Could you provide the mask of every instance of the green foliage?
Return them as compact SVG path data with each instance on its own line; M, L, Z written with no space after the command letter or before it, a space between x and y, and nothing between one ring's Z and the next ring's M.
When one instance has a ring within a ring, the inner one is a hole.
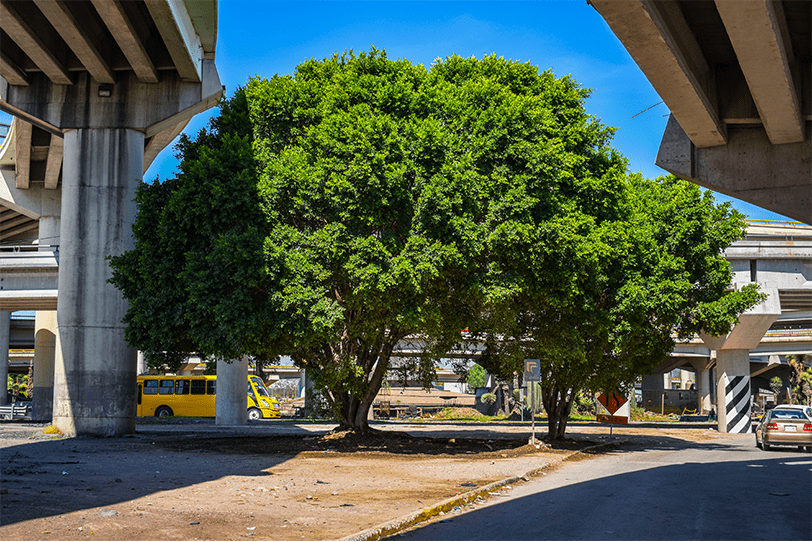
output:
M263 265L264 217L261 211L252 147L252 130L247 121L247 101L239 88L233 98L220 102L220 114L192 140L184 135L177 146L181 169L178 175L163 182L141 183L136 196L139 210L133 229L135 249L110 260L113 271L112 283L122 291L130 306L124 320L127 325L125 336L130 344L143 350L151 368L176 370L187 355L197 354L206 359L221 357L229 359L262 351L265 337L274 332L277 312L269 298Z
M474 364L468 372L467 379L467 383L469 390L473 390L475 388L484 386L486 377L486 372L484 368L478 364Z
M770 379L769 384L770 389L772 390L775 395L776 401L778 401L783 387L783 381L780 376L775 376Z
M787 360L792 370L790 380L791 380L793 396L796 403L801 404L812 404L812 368L806 366L806 360L809 358L805 355L788 355Z
M488 405L493 405L496 401L496 394L494 393L486 393L480 396L480 400L484 403Z
M445 407L437 414L431 417L436 420L451 420L460 421L483 422L487 422L502 419L504 419L504 416L495 416L497 417L486 416L471 408Z
M542 387L551 438L563 436L567 418L580 391L627 391L639 375L646 374L674 348L674 332L683 337L703 330L716 335L730 331L740 313L764 299L754 284L727 293L732 277L729 264L721 255L723 249L743 234L745 226L741 216L726 204L716 206L710 194L671 176L652 181L636 175L621 183L604 182L612 205L597 205L598 212L592 212L587 204L561 206L552 218L530 220L523 228L537 235L532 243L515 254L527 256L510 267L512 275L492 284L503 298L491 297L495 307L479 325L489 343L481 362L490 372L506 376L520 369L524 358L542 359ZM605 161L594 177L614 171Z
M596 413L595 397L590 395L581 393L576 398L575 403L572 409L582 415L586 415L586 414L594 416Z
M221 115L193 139L183 137L178 147L181 169L176 178L139 186L134 250L112 260L112 280L131 304L125 319L129 343L146 352L150 366L174 368L191 352L210 360L248 355L264 361L286 354L313 379L328 408L345 427L367 429L366 414L387 373L395 344L408 335L420 335L427 345L424 354L399 369L428 386L433 379L435 362L453 347L463 347L462 328L488 343L480 363L487 371L511 379L525 357L542 359L542 392L554 436L561 436L578 390L623 389L673 347L672 330L687 335L701 329L719 334L730 328L739 313L760 299L753 287L726 294L731 272L720 251L743 232L741 217L689 184L669 178L652 181L626 176L626 163L608 144L613 130L586 113L583 100L589 95L574 80L494 56L438 60L429 68L389 58L374 48L368 53L348 53L301 64L292 76L255 78L220 105Z

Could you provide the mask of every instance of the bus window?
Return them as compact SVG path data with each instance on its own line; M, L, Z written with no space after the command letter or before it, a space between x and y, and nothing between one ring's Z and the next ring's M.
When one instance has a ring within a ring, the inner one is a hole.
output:
M257 391L260 396L269 397L270 395L267 390L261 379L257 377L252 377L250 379Z
M215 395L216 393L216 380L207 380L206 385L206 393L209 395Z
M196 379L191 381L191 395L204 395L206 392L206 381L204 380Z
M143 393L146 395L158 395L158 389L159 381L154 379L152 380L144 380L144 388Z
M142 385L138 383L137 388L137 404L140 405L142 404Z
M169 395L173 394L174 388L174 382L171 380L161 380L160 383L159 393L162 395Z
M175 395L186 395L190 393L190 380L175 380Z

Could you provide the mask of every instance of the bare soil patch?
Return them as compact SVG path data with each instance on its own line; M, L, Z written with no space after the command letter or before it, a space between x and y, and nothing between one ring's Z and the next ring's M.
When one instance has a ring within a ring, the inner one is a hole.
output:
M574 451L606 441L605 431L573 430L573 438L548 447L527 445L528 426L392 426L370 436L320 431L276 422L246 432L217 430L213 425L181 424L143 425L135 436L101 439L48 437L37 424L0 425L0 540L235 540L239 539L310 540L338 539L490 483L556 463ZM657 436L670 442L686 437L684 432L678 436Z

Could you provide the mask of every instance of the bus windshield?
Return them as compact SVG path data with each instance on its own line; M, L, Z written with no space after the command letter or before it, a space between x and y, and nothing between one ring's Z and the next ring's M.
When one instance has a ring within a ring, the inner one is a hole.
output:
M253 377L251 380L254 384L256 388L258 395L266 397L270 397L270 394L261 379L257 377Z

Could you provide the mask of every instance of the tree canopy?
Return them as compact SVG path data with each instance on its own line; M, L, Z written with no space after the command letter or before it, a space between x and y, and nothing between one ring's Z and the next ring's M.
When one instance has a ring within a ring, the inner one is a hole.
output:
M404 336L420 337L426 347L406 368L427 384L432 380L435 362L464 339L461 329L468 328L489 346L479 363L492 372L510 376L523 356L544 358L553 411L567 414L573 389L623 385L672 345L671 332L723 331L758 295L751 291L724 294L730 276L719 251L742 232L741 218L685 183L669 178L655 182L627 176L625 160L608 145L613 131L585 112L587 93L573 79L494 56L437 60L429 69L373 50L356 55L351 52L302 63L291 76L256 77L221 105L221 116L193 140L185 137L179 146L181 170L174 179L140 186L135 250L113 259L113 281L130 301L127 338L157 363L176 363L189 352L231 358L246 354L264 360L287 354L312 378L342 426L367 430L366 416ZM550 433L563 435L564 424Z
M740 314L763 299L755 284L728 293L732 275L729 264L722 255L723 248L742 236L746 228L741 216L726 204L717 206L709 192L702 193L698 187L670 176L651 181L634 174L628 178L620 205L624 210L610 220L598 220L589 214L567 213L556 219L557 235L549 237L550 226L542 223L527 226L537 234L509 281L508 295L492 304L493 310L484 313L478 329L488 345L480 363L492 372L505 376L521 370L523 358L541 359L542 393L551 438L563 436L572 406L580 391L627 391L641 375L647 374L673 351L675 341L703 330L712 334L725 334L735 325ZM536 252L553 255L552 262L536 256Z

